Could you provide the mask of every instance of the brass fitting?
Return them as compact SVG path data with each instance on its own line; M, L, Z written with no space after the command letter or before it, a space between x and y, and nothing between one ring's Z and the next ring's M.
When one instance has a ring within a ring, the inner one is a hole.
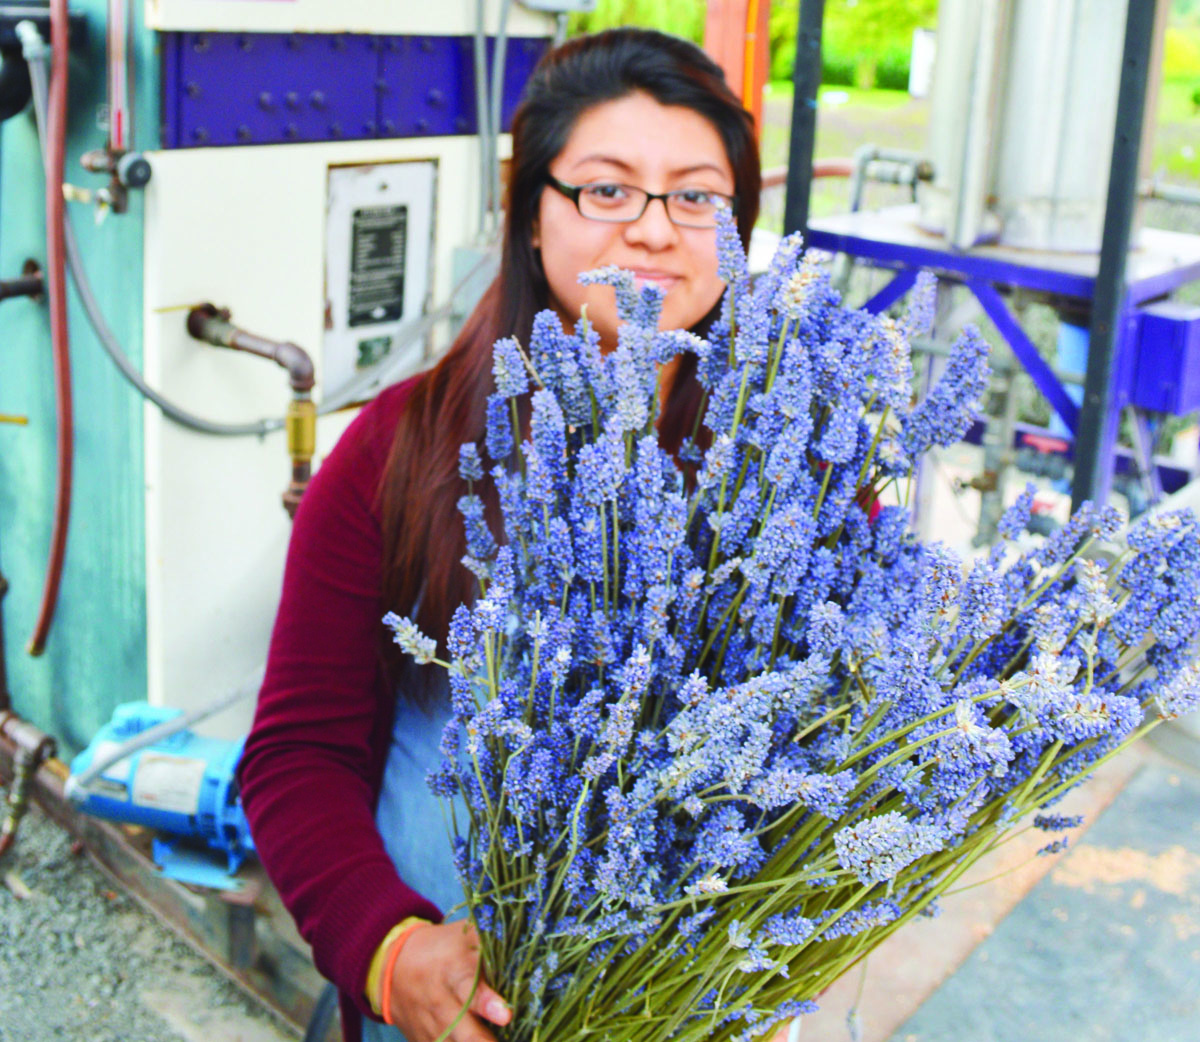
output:
M295 397L289 404L285 419L285 427L289 454L292 459L292 479L282 496L282 502L290 518L294 519L300 500L311 477L311 461L315 452L317 410L312 400L306 397Z
M312 399L295 398L289 402L285 420L288 451L294 462L310 462L315 452L317 411Z

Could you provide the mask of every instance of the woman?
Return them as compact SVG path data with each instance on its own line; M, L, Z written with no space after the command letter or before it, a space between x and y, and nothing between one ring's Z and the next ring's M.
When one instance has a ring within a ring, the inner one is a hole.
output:
M467 925L441 922L441 911L461 901L442 813L424 785L447 713L438 679L390 656L380 619L388 609L416 615L424 632L444 640L450 614L471 595L472 576L459 562L466 548L455 502L465 489L457 474L459 445L482 440L494 340L511 334L527 344L535 313L550 307L570 329L584 310L605 346L615 345L617 325L614 291L577 283L582 272L613 263L665 289L662 325L704 330L718 310L723 284L717 276L714 208L734 204L743 239L747 241L758 210L760 174L752 121L725 84L719 69L693 45L661 34L627 28L569 42L546 56L533 75L513 124L513 154L501 271L444 359L434 370L385 391L355 420L313 479L296 518L264 685L240 769L242 796L262 860L313 950L317 966L340 987L346 1039L433 1041L452 1023L472 989L478 961L478 941ZM660 437L671 448L691 429L700 397L686 358L668 375ZM491 1042L487 1022L503 1026L511 1016L501 997L483 983L450 1037L454 1042Z

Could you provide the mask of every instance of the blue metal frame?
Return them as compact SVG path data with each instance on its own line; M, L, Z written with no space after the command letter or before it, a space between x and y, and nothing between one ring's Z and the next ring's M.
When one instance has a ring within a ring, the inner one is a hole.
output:
M477 130L473 38L466 36L406 36L349 34L173 32L162 34L162 141L165 148L277 144L320 141L474 134ZM548 39L521 37L508 40L503 83L501 126L507 128L529 75L549 44ZM488 40L488 62L491 67L495 41Z
M809 226L808 245L825 251L846 253L897 272L891 281L862 306L875 314L889 307L908 292L920 270L930 270L960 282L972 292L1038 387L1073 435L1079 430L1081 411L1010 312L997 287L1021 287L1059 298L1091 302L1098 280L1094 277L1056 270L1032 254L1028 265L981 253L961 252L924 247L821 226L821 220ZM1138 307L1200 277L1200 260L1192 260L1128 283L1114 336L1112 385L1107 402L1101 404L1106 413L1116 413L1131 401L1135 380ZM1102 470L1109 474L1130 465L1127 453L1116 446L1116 423L1112 423L1112 435L1099 446Z

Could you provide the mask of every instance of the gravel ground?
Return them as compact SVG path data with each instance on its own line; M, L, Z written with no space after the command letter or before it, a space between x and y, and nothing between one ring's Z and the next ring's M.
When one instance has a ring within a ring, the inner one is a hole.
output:
M63 1042L70 1039L103 1042L291 1042L297 1037L284 1023L263 1010L107 879L85 854L72 854L70 838L33 808L22 823L15 848L0 863L0 999L0 1042Z

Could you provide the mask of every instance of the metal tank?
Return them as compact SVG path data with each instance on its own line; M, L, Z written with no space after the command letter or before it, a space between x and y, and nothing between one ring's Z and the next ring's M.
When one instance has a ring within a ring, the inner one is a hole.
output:
M939 8L929 144L935 171L932 183L920 186L920 226L941 235L958 250L985 242L1037 251L1096 252L1100 248L1128 0L942 0ZM1160 11L1149 83L1157 83L1164 21ZM1149 91L1146 107L1153 108L1156 93Z

